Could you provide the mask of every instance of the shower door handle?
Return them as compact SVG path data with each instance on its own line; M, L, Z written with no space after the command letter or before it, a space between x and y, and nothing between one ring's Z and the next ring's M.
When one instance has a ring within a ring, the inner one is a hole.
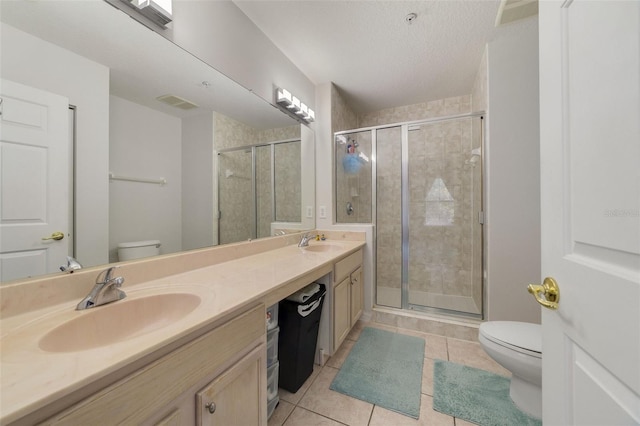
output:
M556 281L550 277L546 277L542 285L533 284L529 284L527 288L528 292L532 294L540 305L549 309L554 310L558 309L559 297L559 287Z

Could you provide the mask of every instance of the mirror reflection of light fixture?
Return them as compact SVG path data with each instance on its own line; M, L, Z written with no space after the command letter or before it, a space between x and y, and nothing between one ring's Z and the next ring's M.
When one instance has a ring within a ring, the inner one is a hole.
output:
M277 88L276 91L276 103L285 111L291 115L307 123L315 121L315 112L305 104L298 98L285 89Z
M301 104L300 100L297 97L293 96L292 99L292 104L287 107L296 113L299 111Z
M172 21L172 0L120 0L124 3L132 7L148 19L162 27L164 27Z

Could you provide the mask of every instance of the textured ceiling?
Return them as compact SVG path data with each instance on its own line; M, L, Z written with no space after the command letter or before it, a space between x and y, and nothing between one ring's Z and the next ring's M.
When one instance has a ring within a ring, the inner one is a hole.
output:
M339 87L354 111L365 112L466 94L470 93L485 45L493 33L499 1L489 0L450 1L446 0L403 1L308 0L282 1L260 0L256 1L234 0L235 4L256 24L314 84L333 82ZM416 13L418 17L409 24L404 20L408 13Z

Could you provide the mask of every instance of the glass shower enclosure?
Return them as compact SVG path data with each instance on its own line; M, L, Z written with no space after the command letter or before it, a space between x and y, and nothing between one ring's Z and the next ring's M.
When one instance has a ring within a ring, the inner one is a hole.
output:
M219 244L223 244L270 236L272 222L290 223L301 222L301 152L300 140L287 140L267 144L222 150L217 154L218 186L218 236Z
M410 310L448 312L481 318L483 301L482 179L483 119L481 115L465 115L335 133L335 178L336 222L341 223L373 223L375 228L376 305Z

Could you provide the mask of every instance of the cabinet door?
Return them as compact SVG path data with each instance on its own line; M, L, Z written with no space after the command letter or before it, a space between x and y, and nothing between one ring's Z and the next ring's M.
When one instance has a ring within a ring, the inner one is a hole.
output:
M362 269L361 267L356 270L350 275L351 285L351 311L350 309L351 319L350 324L352 328L363 312L364 298L364 288L362 278Z
M265 425L267 412L266 405L266 370L265 349L264 345L260 345L246 356L227 370L196 394L196 425Z
M350 330L351 323L350 310L351 281L349 275L344 280L334 287L334 298L333 302L334 306L334 351L338 349L340 345Z

